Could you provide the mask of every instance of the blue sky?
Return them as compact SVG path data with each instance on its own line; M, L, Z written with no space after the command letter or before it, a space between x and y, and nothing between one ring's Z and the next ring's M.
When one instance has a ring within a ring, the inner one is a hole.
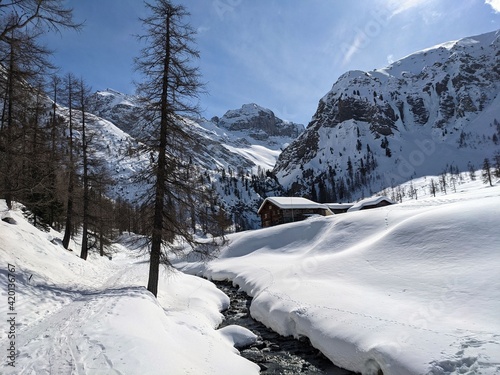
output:
M235 109L246 103L253 102L272 110L281 118L307 125L315 111L320 98L326 94L340 75L352 69L370 70L382 67L413 52L444 42L500 29L500 0L230 0L181 0L173 3L182 3L191 14L189 22L198 31L197 46L201 54L199 64L203 79L207 84L208 94L200 97L203 117L222 116L228 109ZM143 32L138 18L146 12L142 0L67 0L68 4L74 8L75 21L86 21L81 32L69 31L47 38L47 45L55 51L53 60L61 69L61 73L71 72L84 78L94 90L114 89L129 94L134 94L133 80L138 78L133 69L133 58L137 56L141 47L134 36Z

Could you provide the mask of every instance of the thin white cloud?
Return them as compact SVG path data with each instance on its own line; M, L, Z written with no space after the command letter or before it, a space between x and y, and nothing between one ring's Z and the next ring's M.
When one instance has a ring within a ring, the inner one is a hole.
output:
M391 11L391 17L393 17L397 15L407 11L413 8L421 6L431 2L433 0L402 0L404 1L398 0L390 0L388 4L389 7ZM497 1L499 0L495 0L493 1Z
M485 0L485 4L487 4L491 6L496 13L500 13L500 0Z
M358 33L352 44L348 45L344 45L342 49L340 50L344 49L345 50L341 51L343 53L343 57L342 64L344 65L348 64L351 60L353 56L361 47L364 42L365 36L364 34L360 33Z
M204 26L199 26L196 31L197 31L197 34L202 34L207 32L210 31L210 27Z

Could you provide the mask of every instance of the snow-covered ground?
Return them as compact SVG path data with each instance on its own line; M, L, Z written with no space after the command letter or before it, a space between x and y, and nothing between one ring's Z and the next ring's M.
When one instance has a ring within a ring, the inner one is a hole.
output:
M174 271L162 272L159 295L157 301L145 288L148 272L147 262L137 252L116 244L112 260L93 255L86 263L73 252L66 251L56 239L61 234L40 232L26 222L18 210L8 213L17 223L13 225L0 220L0 288L1 292L0 315L2 321L0 333L0 374L61 374L117 374L130 375L157 374L257 374L259 367L239 356L233 345L252 338L252 334L241 327L227 328L220 332L214 329L223 319L219 311L229 304L228 298L211 283L203 279ZM15 285L10 293L15 299L8 303L9 283ZM0 215L6 215L5 203L0 200ZM12 330L8 319L15 323Z
M217 259L204 263L179 261L178 267L191 274L201 274L214 279L230 279L254 298L251 307L252 315L283 335L308 336L313 344L338 365L365 374L403 375L408 374L500 374L500 182L491 188L476 180L459 185L456 193L438 193L436 197L423 194L430 178L411 182L420 192L419 199L372 210L364 210L231 235ZM0 374L257 374L260 367L239 356L233 345L251 340L253 335L238 326L216 330L222 318L219 311L228 305L227 297L206 280L176 271L162 271L158 300L145 290L148 270L146 259L136 250L117 244L112 260L92 255L85 263L75 253L64 250L57 239L61 234L40 232L27 223L18 210L8 213L0 200L0 216L11 215L16 224L0 221L0 287L1 293ZM15 284L15 303L8 303L9 284ZM11 347L15 350L15 368L9 367ZM16 322L12 329L9 320Z
M250 314L283 335L305 336L337 365L365 374L403 375L408 374L500 374L500 183L491 188L476 180L458 185L456 193L425 197L373 210L365 210L295 223L233 235L217 259L207 264L179 262L178 266L185 271L215 279L229 279L253 297ZM412 182L422 191L431 178Z

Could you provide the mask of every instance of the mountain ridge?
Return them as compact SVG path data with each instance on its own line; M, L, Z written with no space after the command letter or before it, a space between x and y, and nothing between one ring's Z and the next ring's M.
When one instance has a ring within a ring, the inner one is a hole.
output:
M223 205L238 229L249 229L256 228L261 224L256 212L258 207L267 194L282 194L281 187L267 171L272 169L282 149L304 130L304 125L287 122L275 116L273 112L254 103L244 105L239 109L227 111L222 117L209 120L202 118L182 118L184 129L196 141L194 147L188 151L194 164L202 169L206 184L216 192L218 202ZM100 128L111 123L131 138L108 141L98 149L107 148L105 160L116 159L116 153L110 152L108 145L112 145L112 149L119 147L122 142L128 143L127 150L137 149L131 144L138 143L148 136L150 125L141 120L141 105L136 97L109 90L95 92L92 98L92 112L103 120L100 125L98 120L92 122ZM112 188L112 194L132 201L140 195L138 191L144 189L144 185L134 182L134 174L138 172L137 162L132 163L121 156L123 166L110 165L109 169L117 171L118 184ZM145 169L149 161L149 156L129 156L139 158ZM96 129L105 139L107 135L102 131ZM125 155L123 149L118 155Z
M500 125L500 30L489 33L445 43L413 53L383 68L370 71L349 71L340 76L329 91L319 101L318 107L307 127L281 120L269 109L250 103L209 120L201 118L183 118L185 127L198 141L192 155L194 162L206 171L205 176L240 229L258 228L260 221L255 212L265 196L284 194L307 197L320 202L341 202L357 200L423 175L437 175L449 169L457 170L478 169L485 157L491 157L499 151ZM140 122L140 105L135 97L106 89L94 94L94 113L113 123L137 140L147 128Z
M274 171L283 187L292 194L316 197L321 201L328 201L358 199L415 177L440 173L451 165L462 170L467 170L469 163L478 166L485 157L492 157L498 147L496 140L500 134L496 124L500 118L500 67L500 30L439 45L410 55L383 68L367 72L349 71L340 76L329 92L320 99L317 109L306 129L279 157Z

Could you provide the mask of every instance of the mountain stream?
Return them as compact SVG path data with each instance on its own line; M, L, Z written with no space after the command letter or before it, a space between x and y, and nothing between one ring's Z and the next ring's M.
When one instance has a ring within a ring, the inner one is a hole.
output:
M355 373L340 368L334 365L318 350L312 346L307 339L296 340L292 337L284 337L273 331L251 317L249 312L249 308L252 298L240 291L228 281L213 281L215 285L229 297L231 302L229 308L222 312L225 318L219 328L234 324L242 326L248 329L258 336L257 342L248 347L238 349L243 357L259 365L261 369L261 374L274 375L293 375L297 374L316 375L347 375Z

